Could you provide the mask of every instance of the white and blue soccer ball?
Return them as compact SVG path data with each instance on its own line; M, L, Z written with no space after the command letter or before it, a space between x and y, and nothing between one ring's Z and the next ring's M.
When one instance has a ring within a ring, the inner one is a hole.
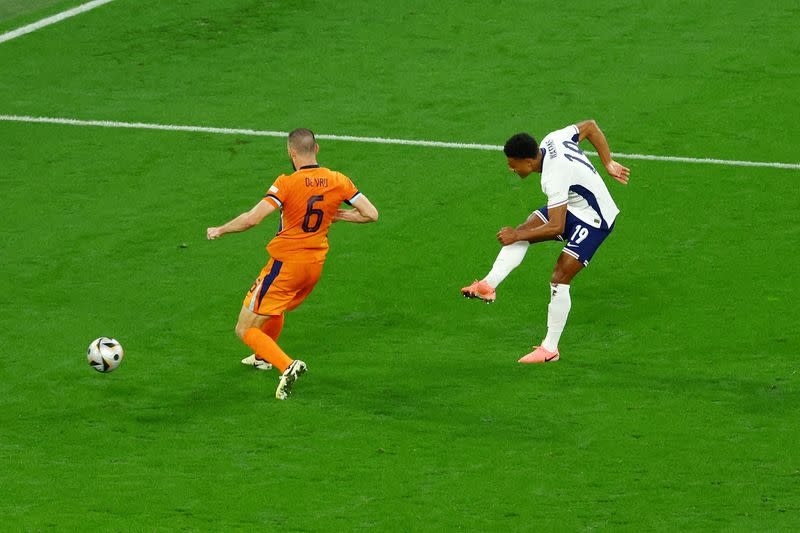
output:
M121 345L116 339L105 337L101 337L91 342L87 351L88 364L98 372L107 373L114 371L121 363L124 357L124 351Z

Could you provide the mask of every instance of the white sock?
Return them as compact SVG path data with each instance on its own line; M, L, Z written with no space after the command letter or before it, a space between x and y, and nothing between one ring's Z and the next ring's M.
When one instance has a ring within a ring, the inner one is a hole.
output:
M548 309L548 318L547 323L548 329L546 337L541 345L548 351L553 352L557 350L559 340L566 324L571 305L571 300L569 290L570 286L565 284L551 284L551 300Z
M526 241L519 241L509 245L502 247L495 261L491 270L484 279L492 288L496 288L508 275L512 271L519 266L524 258L530 243Z

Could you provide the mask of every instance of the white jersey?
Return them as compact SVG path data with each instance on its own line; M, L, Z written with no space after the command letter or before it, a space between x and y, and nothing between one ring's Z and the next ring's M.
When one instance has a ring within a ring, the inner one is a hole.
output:
M540 146L543 157L541 182L543 191L548 197L548 209L567 204L568 211L587 224L595 228L608 229L613 223L619 212L603 180L587 157L578 145L579 131L577 126L572 125L548 134L542 141Z

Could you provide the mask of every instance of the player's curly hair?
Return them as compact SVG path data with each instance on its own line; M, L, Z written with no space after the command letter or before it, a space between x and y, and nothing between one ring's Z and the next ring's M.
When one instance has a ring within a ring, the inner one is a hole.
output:
M536 158L538 153L538 144L535 138L527 133L517 133L507 140L504 146L504 152L507 158L519 159Z

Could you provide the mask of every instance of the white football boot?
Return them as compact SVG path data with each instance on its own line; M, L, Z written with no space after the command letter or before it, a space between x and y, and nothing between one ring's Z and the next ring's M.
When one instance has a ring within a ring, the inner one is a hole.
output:
M271 370L273 367L273 365L265 361L256 358L255 353L241 360L242 365L252 366L259 370Z
M276 391L276 398L280 400L285 400L291 394L293 385L299 376L307 371L307 366L302 360L294 360L281 376L279 384Z

